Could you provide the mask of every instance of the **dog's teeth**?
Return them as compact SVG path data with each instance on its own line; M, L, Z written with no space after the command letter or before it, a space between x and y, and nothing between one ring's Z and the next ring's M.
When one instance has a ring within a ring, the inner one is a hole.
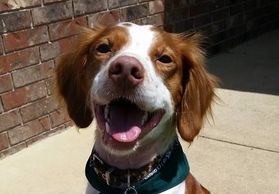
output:
M145 112L144 116L142 118L141 125L144 125L146 122L148 118L148 112Z
M105 117L105 120L108 120L109 110L109 105L106 105L104 111L105 116L104 114Z
M110 129L108 122L105 122L106 132L109 133Z

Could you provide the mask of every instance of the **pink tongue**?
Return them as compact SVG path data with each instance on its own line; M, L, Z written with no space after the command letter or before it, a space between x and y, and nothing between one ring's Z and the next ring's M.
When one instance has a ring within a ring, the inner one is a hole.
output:
M141 121L144 115L144 111L140 110L136 105L129 102L123 101L119 101L111 104L110 107L109 117L110 119L109 123L111 136L117 141L122 142L132 142L136 140L139 136L141 132Z
M129 130L125 132L121 132L113 133L112 136L114 139L120 142L132 142L136 140L139 136L141 132L141 129L139 127L135 126L129 129Z

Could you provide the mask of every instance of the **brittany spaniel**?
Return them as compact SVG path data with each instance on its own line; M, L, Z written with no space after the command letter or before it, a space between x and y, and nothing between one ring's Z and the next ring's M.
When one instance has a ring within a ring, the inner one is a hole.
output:
M56 75L58 93L65 102L70 117L79 128L87 128L95 117L97 124L95 144L86 166L86 176L89 182L86 193L107 193L111 194L124 193L162 193L166 194L173 193L178 194L209 193L190 173L188 162L179 142L176 130L185 141L192 142L199 132L202 126L203 120L214 96L214 88L216 84L216 79L205 71L204 64L205 60L204 53L200 46L201 37L199 34L185 35L172 34L150 25L141 26L127 22L107 27L97 27L93 29L86 29L77 45L72 52L63 57L57 68Z

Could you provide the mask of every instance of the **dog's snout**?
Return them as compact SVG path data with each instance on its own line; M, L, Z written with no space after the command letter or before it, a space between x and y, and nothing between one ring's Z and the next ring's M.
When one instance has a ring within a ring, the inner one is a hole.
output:
M125 86L126 85L133 87L137 86L139 84L143 81L144 77L144 69L142 65L136 58L128 56L122 56L113 61L109 68L109 76L116 84L125 82Z

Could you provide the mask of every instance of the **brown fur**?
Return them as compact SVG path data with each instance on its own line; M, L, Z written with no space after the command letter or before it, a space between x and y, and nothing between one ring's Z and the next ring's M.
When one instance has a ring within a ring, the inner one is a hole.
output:
M185 189L185 194L210 194L210 192L199 183L194 177L190 172L185 181L185 185L186 191Z
M205 61L205 54L201 47L202 36L199 33L186 36L181 36L164 32L160 30L156 29L157 33L160 33L156 40L151 51L151 57L153 57L154 64L158 74L161 76L172 95L173 103L177 113L177 124L178 130L182 138L191 143L195 137L199 132L202 127L203 121L207 111L210 110L210 106L214 96L214 89L217 85L217 79L213 76L206 72L204 65ZM155 59L158 54L168 54L173 60L173 62L169 64L162 64Z
M203 51L200 47L201 41L201 37L199 34L195 34L191 36L186 36L179 46L182 50L183 62L183 69L184 67L183 76L183 95L178 112L178 130L180 134L183 139L189 142L193 141L194 138L199 132L202 127L203 121L207 111L211 109L211 103L215 95L214 93L214 89L217 85L217 80L214 76L207 73L204 66L205 60L205 55Z
M117 52L122 47L124 43L127 43L127 32L122 28L114 27L113 34L111 28L98 27L94 29L83 29L80 39L75 47L74 45L74 51L62 56L56 71L56 79L57 93L65 102L69 115L78 127L84 128L89 126L93 119L92 112L88 100L92 77L94 78L100 67L100 63L110 58L111 53L109 54L97 54L95 51L95 47L103 42L113 42L113 47L112 52Z

